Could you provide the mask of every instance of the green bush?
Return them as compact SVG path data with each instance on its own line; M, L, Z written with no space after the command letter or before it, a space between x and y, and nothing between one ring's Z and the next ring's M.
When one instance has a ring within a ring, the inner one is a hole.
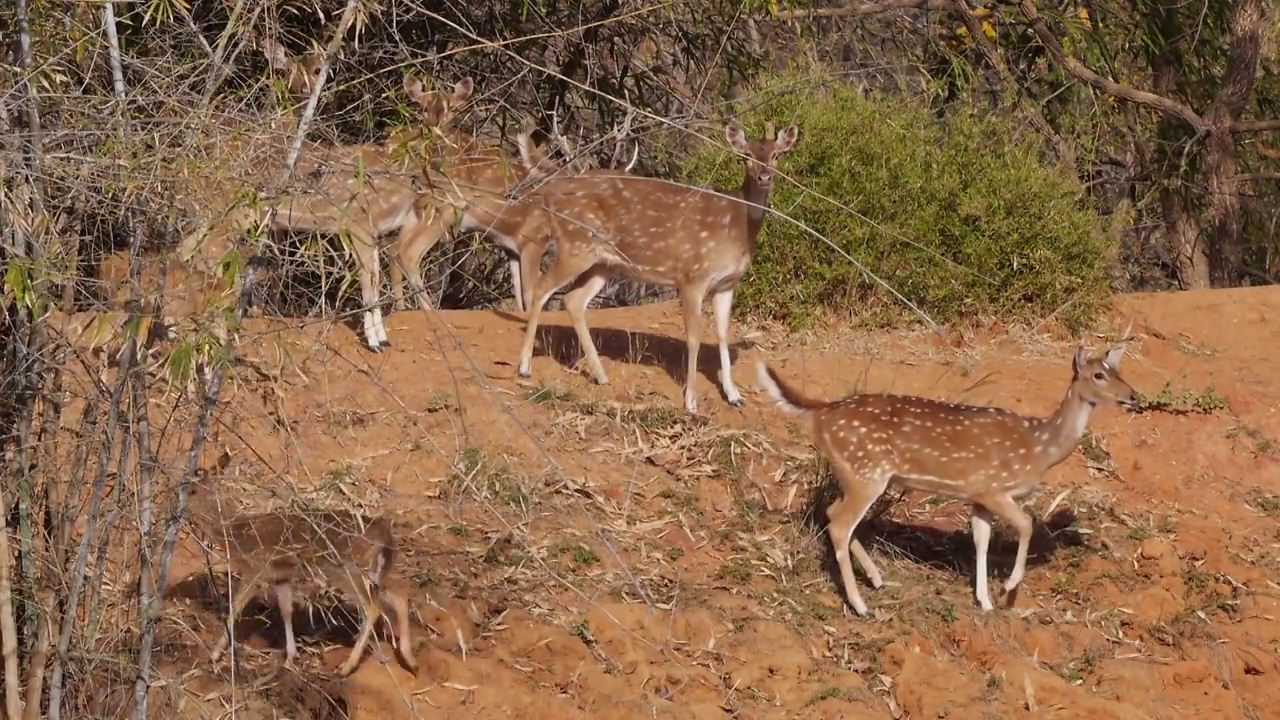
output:
M960 111L950 113L944 127L924 105L902 97L865 99L860 92L826 80L792 76L774 78L756 91L761 102L739 116L751 137L759 137L767 120L775 120L779 128L795 121L801 131L795 148L780 160L770 206L823 236L938 322L982 316L1014 320L1058 319L1074 330L1090 320L1107 296L1110 257L1105 222L1081 202L1080 186L1070 174L1042 163L1035 138L1019 137L1005 119ZM750 273L740 288L740 309L754 316L780 320L797 327L834 314L876 325L897 324L915 317L905 306L819 237L772 213L767 219ZM742 163L720 142L697 149L682 166L683 182L735 189L741 186Z

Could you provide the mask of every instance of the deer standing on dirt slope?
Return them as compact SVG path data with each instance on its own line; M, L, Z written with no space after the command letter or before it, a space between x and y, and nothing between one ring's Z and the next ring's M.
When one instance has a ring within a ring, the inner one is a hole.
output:
M1039 485L1047 471L1067 458L1081 439L1092 411L1099 403L1133 407L1138 397L1118 373L1128 336L1099 356L1091 358L1082 344L1074 354L1072 381L1057 411L1046 418L1024 417L996 407L958 405L919 397L858 393L833 402L810 399L788 384L763 362L758 364L759 382L773 401L787 411L810 419L816 444L834 472L843 496L827 508L829 536L835 551L847 599L859 616L869 612L857 589L849 557L850 548L876 590L884 584L880 572L853 533L869 509L890 485L963 499L972 504L971 524L976 556L976 598L984 612L993 609L987 581L987 553L993 517L999 516L1019 531L1019 543L1014 567L1004 586L1007 593L1013 591L1023 579L1034 522L1017 503Z
M222 573L236 576L239 582L227 615L225 630L210 656L216 664L230 643L236 619L250 600L261 591L279 608L284 624L287 663L292 663L297 655L292 619L296 599L316 600L319 596L334 593L358 602L363 620L352 650L337 672L344 677L356 668L378 620L385 617L393 628L393 642L399 659L416 675L418 663L412 655L408 599L385 586L395 554L390 523L384 519L367 519L353 513L339 511L295 513L273 512L238 516L224 525L208 528L217 548L223 549Z
M711 293L719 344L721 386L730 405L741 407L744 400L732 379L728 337L734 291L748 267L763 223L778 158L793 147L799 131L793 124L776 135L771 121L762 140L749 140L741 127L733 122L724 129L729 146L745 157L745 175L741 191L732 195L658 179L621 174L552 178L536 191L538 201L546 204L542 217L551 225L558 248L553 266L537 281L518 367L519 376L528 378L540 314L547 300L562 287L574 283L563 299L594 379L601 384L609 383L584 317L589 303L613 275L626 275L647 283L676 287L681 300L686 331L687 361L684 400L688 413L697 414L695 382L700 341L702 302Z
M208 233L219 247L225 247L228 239L244 234L264 221L270 221L269 230L335 234L348 236L355 260L363 308L363 331L367 346L373 353L390 344L379 305L381 276L379 236L399 230L397 244L403 246L422 220L417 203L417 185L425 171L423 162L405 140L413 133L403 130L384 143L342 146L313 150L305 163L307 184L262 207L237 207L226 214ZM450 128L456 109L470 98L475 83L469 77L457 82L450 96L436 91L424 92L421 79L405 76L404 85L407 94L421 107L425 126L416 132L441 135L444 157L455 155L459 137L466 137ZM393 263L391 278L394 292L399 295L401 284L400 268ZM199 242L202 238L191 238L184 246Z
M407 272L421 307L428 309L420 271L421 259L451 228L461 232L479 232L499 246L508 256L513 295L519 312L527 311L545 250L551 240L548 227L530 222L537 212L531 203L510 198L507 194L517 184L563 171L532 140L533 127L522 132L517 139L523 166L516 165L513 175L511 159L499 147L478 143L475 139L457 132L444 138L451 149L437 166L427 172L428 190L420 194L418 212L424 219L399 245L399 263L393 265L391 274L396 310L404 307L401 272ZM577 172L575 176L628 173L638 160L638 144L629 164L620 170L588 170ZM616 161L632 118L629 114L626 123L616 131L619 146L615 156Z

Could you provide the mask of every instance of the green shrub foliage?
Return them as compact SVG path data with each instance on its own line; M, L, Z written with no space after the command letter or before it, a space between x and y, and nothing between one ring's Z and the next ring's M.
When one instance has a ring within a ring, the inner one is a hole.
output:
M1036 138L1018 137L1004 118L956 109L941 122L923 105L899 98L867 99L856 89L807 77L776 77L757 90L752 106L739 116L751 137L758 137L770 118L781 128L794 121L801 128L797 146L780 160L770 206L830 241L831 246L797 223L769 214L748 276L740 288L740 310L800 327L830 316L878 325L899 324L916 316L831 245L836 246L940 323L979 316L1026 322L1052 316L1074 329L1089 321L1107 296L1110 253L1104 221L1082 202L1079 184L1068 173L1042 161ZM733 189L741 186L742 165L716 132L717 144L703 144L682 166L683 182Z

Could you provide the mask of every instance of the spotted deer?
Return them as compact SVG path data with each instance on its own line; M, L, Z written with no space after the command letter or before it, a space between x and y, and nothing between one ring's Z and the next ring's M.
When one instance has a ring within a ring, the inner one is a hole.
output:
M745 176L741 190L732 194L615 172L583 177L553 177L536 190L536 201L543 204L542 218L551 225L558 249L554 263L536 283L518 368L520 377L529 377L541 309L554 292L573 283L563 302L573 323L589 369L597 383L609 383L586 324L585 310L610 277L622 274L647 283L676 287L683 307L687 349L684 401L688 413L697 414L695 381L700 343L702 303L711 294L719 345L721 387L730 406L741 407L744 399L732 379L728 337L735 288L748 269L763 222L778 158L794 146L799 130L793 124L775 135L772 121L763 139L751 140L736 122L725 127L725 137L731 147L745 158Z
M520 313L527 310L544 253L551 240L546 224L535 222L536 211L532 203L510 197L510 192L524 182L566 172L582 176L592 176L601 173L629 173L638 159L638 144L629 163L619 170L571 170L555 162L532 139L532 127L525 129L517 138L522 162L514 167L511 159L499 147L481 143L474 138L456 130L442 137L449 149L427 173L428 190L419 196L419 213L424 219L399 245L399 263L392 263L391 278L396 310L404 307L402 273L408 273L412 288L422 288L421 259L451 229L461 232L479 232L497 245L508 255L513 297ZM618 140L613 162L616 166L632 119L631 114L615 132ZM423 310L429 308L424 293L417 298ZM557 137L569 155L573 155L563 137Z
M213 247L225 248L230 239L241 236L266 221L269 230L308 232L343 235L349 239L356 266L363 309L363 334L370 351L377 352L390 344L379 304L381 283L380 236L398 230L397 245L403 246L423 221L418 204L418 186L425 171L421 155L412 146L411 131L401 131L383 144L337 146L313 151L306 159L301 185L272 202L255 207L239 206L229 211L202 237L191 237L183 244L187 249L200 242L211 242ZM407 95L421 107L424 126L416 132L441 135L443 157L454 157L457 133L451 129L456 110L470 98L475 83L468 77L458 82L449 96L437 91L426 92L420 79L407 76L403 82ZM400 288L399 267L393 262L391 278L394 292Z
M958 498L972 504L971 525L976 554L976 598L983 611L993 610L987 579L987 554L993 518L1001 517L1018 529L1019 543L1014 567L1003 588L1010 593L1022 582L1034 523L1017 502L1038 487L1046 472L1066 459L1081 440L1091 413L1099 404L1116 404L1130 409L1138 401L1135 391L1120 376L1119 367L1129 335L1098 356L1091 356L1082 344L1073 357L1071 382L1057 410L1048 417L1025 417L997 407L959 405L920 397L883 394L856 394L830 402L809 398L790 385L762 361L758 364L759 382L773 402L786 411L808 418L816 444L837 478L842 497L828 507L828 528L848 601L858 614L865 617L869 611L858 591L849 558L850 549L876 590L884 584L880 572L853 533L871 506L890 485Z
M239 516L210 530L215 548L222 551L218 569L237 578L224 631L211 653L211 661L217 663L231 642L235 620L252 598L261 594L278 607L283 618L286 641L286 662L291 664L298 656L292 620L295 601L305 599L312 602L334 593L358 603L363 621L350 654L339 669L339 675L349 675L358 665L378 620L385 618L393 629L393 644L404 667L417 674L417 663L412 654L408 599L387 587L394 556L394 544L390 523L384 519L368 519L347 511L319 512L272 512Z

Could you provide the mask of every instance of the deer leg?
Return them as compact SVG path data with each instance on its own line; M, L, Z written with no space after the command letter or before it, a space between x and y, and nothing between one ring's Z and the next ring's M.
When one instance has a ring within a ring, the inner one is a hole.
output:
M554 293L590 269L596 263L593 254L575 254L562 242L554 264L547 273L538 279L536 291L533 293L534 301L530 309L524 341L518 366L519 377L528 378L531 373L531 363L540 315L545 304Z
M275 585L274 590L276 604L281 614L284 626L286 645L286 661L291 664L297 655L297 649L293 623L293 591L292 586L286 583Z
M520 288L517 294L517 304L520 312L527 312L532 304L532 296L541 272L541 262L547 246L545 239L541 238L534 240L524 237L519 250L518 268L520 277ZM513 289L515 284L513 280Z
M410 612L407 599L398 593L387 590L380 590L376 599L382 607L384 615L391 615L386 610L392 610L394 615L394 621L387 617L393 626L394 644L395 650L402 663L416 676L418 672L418 665L416 659L413 655L411 633L409 621Z
M588 276L586 280L564 295L564 306L572 321L589 370L598 384L606 385L609 381L591 337L585 317L585 313L590 302L606 284L607 276L601 271Z
M225 624L225 631L221 636L211 653L211 662L217 663L230 644L234 631L235 620L243 610L258 588L260 576L256 576L243 583L232 599Z
M380 612L373 603L365 600L362 605L363 622L352 649L347 659L337 671L340 676L349 675L358 665L374 629L377 620L380 616Z
M421 262L426 253L430 251L446 233L451 223L451 217L433 208L429 215L424 215L424 219L402 233L398 241L398 260L399 270L407 275L410 286L409 290L417 297L419 305L423 310L431 310L421 275Z
M1019 532L1019 544L1014 567L1004 586L1005 592L1011 592L1020 584L1024 577L1027 557L1034 528L1033 520L1021 509L1013 498L1006 494L984 499L983 504L993 513L1009 522Z
M392 312L405 310L407 306L404 294L404 273L400 263L399 252L393 255L389 270L389 277L391 289L392 301ZM409 220L398 229L395 245L397 249L403 246L407 238L422 220L415 212Z
M701 342L701 321L702 303L707 289L701 287L681 290L680 294L686 333L687 355L684 400L687 412L692 415L697 414L697 404L696 381L698 358Z
M718 291L712 297L712 302L719 344L720 370L720 380L727 402L734 407L742 407L744 403L742 396L732 379L731 370L731 361L729 349L729 332L732 306L734 298L734 289Z
M859 615L866 617L868 610L858 591L849 556L851 550L868 577L873 587L879 589L883 584L881 573L854 534L858 526L871 506L887 487L889 477L869 481L855 473L849 465L833 453L827 453L829 457L836 458L831 464L845 496L828 507L827 513L829 520L828 531L835 553L846 595L850 604Z
M378 279L377 268L378 256L375 239L354 228L348 228L349 238L356 261L358 278L360 287L363 312L363 330L367 347L373 352L380 352L385 337L384 332L380 332L379 319L374 313L377 308L379 289L376 283Z
M992 514L987 508L981 505L975 504L972 510L971 518L972 534L974 542L976 559L975 566L975 595L978 602L983 611L991 611L994 607L990 596L988 584L988 547L991 534Z

